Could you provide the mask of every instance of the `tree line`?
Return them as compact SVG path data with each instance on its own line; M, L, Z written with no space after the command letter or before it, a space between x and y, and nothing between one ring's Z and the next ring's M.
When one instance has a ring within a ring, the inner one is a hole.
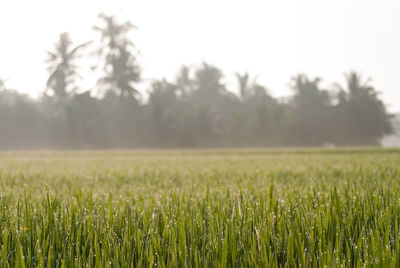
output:
M4 81L0 81L0 149L56 148L61 149L150 148L189 147L271 146L377 145L382 137L392 132L391 119L375 88L356 71L345 74L347 83L343 86L337 85L330 89L322 88L320 78L311 79L302 73L291 78L292 96L285 98L273 98L267 89L248 73L236 74L238 95L229 91L223 81L224 73L215 66L205 63L195 69L183 65L173 80L153 80L147 91L147 99L136 87L142 80L137 49L128 36L135 26L129 22L119 22L116 17L100 14L99 21L92 29L98 33L98 40L76 45L72 42L68 33L62 33L52 50L48 51L46 60L49 76L43 96L35 100L9 89ZM93 68L99 75L96 94L91 91L82 92L77 86L82 74L80 66L81 58L95 55L99 62Z

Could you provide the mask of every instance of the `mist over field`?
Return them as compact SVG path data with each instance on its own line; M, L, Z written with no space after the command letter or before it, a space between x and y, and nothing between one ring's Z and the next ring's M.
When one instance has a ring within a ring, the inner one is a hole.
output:
M295 74L289 79L290 96L275 98L268 88L257 80L257 75L247 72L234 74L235 80L234 89L227 87L223 70L206 61L193 65L182 65L173 79L151 79L144 91L138 89L143 85L142 68L138 59L139 51L129 36L138 29L131 21L121 21L115 16L101 13L92 28L98 39L75 44L68 33L63 32L46 53L48 77L45 88L39 98L33 99L9 87L6 80L0 82L0 149L103 149L138 148L264 147L317 146L374 146L378 145L397 146L397 122L394 115L390 114L371 80L355 70L344 72L345 83L334 83L330 86L321 86L321 77L310 77L303 73ZM79 87L79 81L85 80L84 68L90 69L90 77L97 77L97 85L88 91Z

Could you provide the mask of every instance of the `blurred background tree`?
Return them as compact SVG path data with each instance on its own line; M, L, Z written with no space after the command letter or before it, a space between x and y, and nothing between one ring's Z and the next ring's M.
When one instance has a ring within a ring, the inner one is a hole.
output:
M82 55L78 53L86 46L90 43L89 42L74 46L68 33L62 33L59 38L58 42L54 46L54 51L46 51L48 58L47 56L46 62L48 66L49 77L46 84L47 86L47 90L51 90L51 96L58 100L63 100L71 94L73 94L77 88L75 83L77 79L82 78L79 74L79 66L77 61Z
M276 98L271 95L267 87L257 82L256 76L248 73L236 73L237 95L227 89L224 72L217 67L205 62L197 66L182 65L174 79L151 80L146 93L138 90L139 83L143 82L138 57L139 53L131 39L130 33L137 28L129 22L119 22L115 16L99 14L99 24L92 28L99 36L99 40L74 45L67 33L62 33L53 50L47 52L46 62L49 74L45 95L35 100L8 88L4 80L0 80L0 149L33 148L85 149L128 148L214 147L295 146L322 146L329 144L350 146L355 145L378 145L382 138L393 132L393 120L369 79L364 80L358 72L345 73L346 85L329 88L321 87L321 78L311 79L302 73L291 78L292 95L285 98ZM96 87L86 91L79 87L77 81L81 79L81 66L89 56L85 49L91 42L96 49L96 57L99 62L97 70L98 80ZM104 94L94 94L99 91Z
M136 61L137 59L137 52L133 43L129 37L129 33L137 27L129 22L119 23L114 16L108 16L103 13L99 15L102 25L93 27L94 30L100 33L100 39L101 45L98 51L98 54L103 64L103 69L105 76L99 79L99 84L105 87L106 91L110 91L121 98L130 98L135 101L140 100L140 93L134 86L134 84L140 81L140 69Z

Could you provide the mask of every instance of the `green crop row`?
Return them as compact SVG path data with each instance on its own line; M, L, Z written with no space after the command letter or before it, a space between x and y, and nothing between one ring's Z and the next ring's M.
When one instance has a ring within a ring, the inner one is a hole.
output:
M0 266L5 267L300 267L400 267L400 155L395 151L364 151L312 152L224 152L161 152L35 153L0 153Z

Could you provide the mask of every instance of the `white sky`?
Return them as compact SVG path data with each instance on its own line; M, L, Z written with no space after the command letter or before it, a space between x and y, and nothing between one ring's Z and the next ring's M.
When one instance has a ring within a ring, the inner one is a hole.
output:
M300 72L305 73L311 77L321 76L327 87L334 82L344 83L343 72L356 70L373 79L373 84L380 91L391 112L400 111L400 0L208 0L112 0L71 0L67 1L51 0L0 0L0 77L8 79L8 86L36 96L43 91L47 77L44 51L51 49L61 32L68 31L76 44L95 37L90 27L98 22L96 17L102 10L108 14L117 14L121 20L130 20L140 28L133 34L133 40L143 53L140 59L145 78L173 78L181 64L197 64L204 60L219 67L224 71L229 88L235 90L233 73L248 71L254 75L259 75L258 81L266 85L274 96L284 96L290 93L288 86L290 77Z

